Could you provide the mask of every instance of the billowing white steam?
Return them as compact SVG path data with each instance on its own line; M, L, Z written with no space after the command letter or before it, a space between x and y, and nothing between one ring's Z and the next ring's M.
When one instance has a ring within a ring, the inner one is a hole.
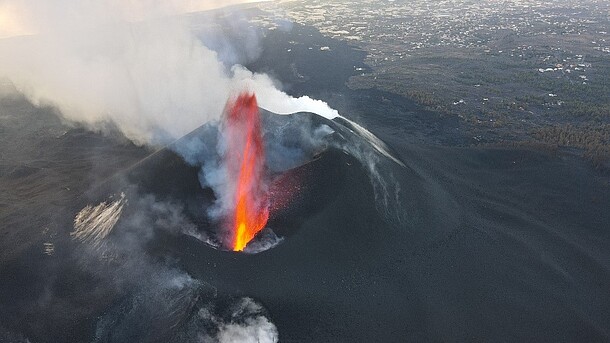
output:
M332 119L339 116L339 112L331 108L323 101L313 99L307 96L296 98L290 96L274 87L273 82L266 74L255 74L240 66L236 66L232 68L234 81L235 81L244 88L253 91L256 95L260 107L277 114L289 114L299 112L310 112L318 114L329 119Z
M262 307L250 298L243 298L236 304L237 308L233 312L232 317L241 319L241 323L234 320L228 323L222 323L219 327L217 338L220 343L274 343L278 342L278 332L276 326L272 323L261 313Z
M37 33L31 36L0 39L0 78L6 77L34 103L56 105L65 118L98 128L100 123L113 123L129 138L138 143L163 144L180 137L206 122L219 118L228 97L233 93L246 89L257 93L261 107L279 113L310 111L332 118L338 114L323 102L304 97L295 99L278 90L268 76L251 73L241 66L228 66L219 59L217 53L204 46L191 30L186 17L176 14L244 1L171 1L141 0L133 1L107 0L79 2L65 0L33 1L0 2L0 16L7 24L0 36L15 33Z
M215 311L213 307L202 307L193 317L187 327L189 329L196 332L200 342L211 343L275 343L279 341L278 331L275 325L266 317L263 307L252 299L247 297L236 300L230 307L230 317L219 316ZM204 328L212 326L218 329L214 332L210 332ZM193 333L188 336L195 336Z

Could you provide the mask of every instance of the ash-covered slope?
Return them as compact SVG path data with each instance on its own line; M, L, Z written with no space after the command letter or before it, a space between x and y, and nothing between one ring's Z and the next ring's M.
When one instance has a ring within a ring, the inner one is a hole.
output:
M341 169L340 178L331 183L335 199L316 214L306 219L297 233L275 248L256 255L237 255L201 248L197 241L177 239L168 241L163 245L182 258L183 265L193 276L212 276L209 281L231 294L246 294L259 300L266 306L285 341L446 341L459 340L504 341L606 341L609 333L605 324L610 318L610 299L606 291L610 281L607 246L610 238L608 212L603 210L610 202L607 190L599 189L588 170L573 167L573 163L526 151L433 149L411 148L409 159L419 172L404 171L397 178L403 190L404 222L391 225L375 208L375 197L366 172L356 160L339 152L329 152L314 163L317 170Z
M7 337L26 337L35 342L119 342L128 339L135 342L190 342L194 337L225 338L231 333L262 333L273 340L278 331L280 341L330 342L376 341L604 341L610 339L607 324L610 320L610 254L607 249L610 242L610 193L607 186L586 164L572 157L521 150L449 148L408 145L398 138L385 137L403 166L382 154L348 124L303 113L285 116L263 113L267 151L276 168L269 171L272 198L269 226L282 240L272 248L256 254L235 253L215 248L210 236L215 224L206 211L216 197L211 190L201 186L200 171L205 162L213 161L217 135L212 126L202 127L170 147L148 156L71 201L69 211L56 214L63 220L51 269L44 257L23 256L1 265L0 274L7 277L0 289L0 317ZM104 223L113 225L110 231L94 230L95 235L74 235L74 217L89 205L89 213L104 214ZM34 309L39 309L40 327L28 324Z
M367 155L365 139L341 124L309 114L278 116L266 113L266 127L280 139L287 139L296 147L303 138L294 133L312 130L323 123L335 132L302 155L297 167L276 173L274 188L282 205L271 211L270 227L285 240L273 249L257 254L238 254L214 249L191 237L163 231L151 244L155 254L175 256L188 274L213 286L221 297L249 296L263 302L284 340L316 341L495 340L607 340L610 299L605 289L610 285L607 245L610 239L607 189L601 188L592 172L575 160L526 151L425 148L391 143L407 166L402 166L378 153L373 160ZM184 204L188 217L206 231L205 208L214 195L197 185L197 171L166 150L152 156L126 173L130 185L137 184L139 194L153 193L158 200L167 197Z
M152 197L158 202L167 202L175 204L180 207L187 218L201 234L212 233L215 223L211 223L208 213L217 197L212 188L206 185L203 175L208 164L214 165L220 158L217 146L220 133L217 123L202 126L169 146L155 152L97 185L81 197L79 204L73 210L79 211L85 204L95 204L118 198L123 193L127 204L123 218L131 212L136 213L142 210L130 200L146 197ZM333 197L329 182L333 183L340 182L340 169L320 171L307 164L324 157L329 145L342 143L346 140L335 130L341 126L332 121L310 113L300 113L289 115L277 115L263 110L262 116L267 157L267 175L269 186L271 215L270 225L279 220L283 223L277 225L277 233L282 235L295 229L295 223L325 205L324 199ZM222 170L214 171L221 174Z

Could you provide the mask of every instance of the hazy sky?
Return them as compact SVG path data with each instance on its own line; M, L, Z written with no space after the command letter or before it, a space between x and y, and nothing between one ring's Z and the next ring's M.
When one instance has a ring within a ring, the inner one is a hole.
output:
M129 21L150 19L155 17L200 11L213 9L243 3L261 2L269 0L109 0L89 1L51 0L42 1L36 0L0 0L0 38L44 32L44 28L41 24L47 22L47 18L56 18L74 16L85 10L89 13L99 11L100 14L111 11L119 18Z

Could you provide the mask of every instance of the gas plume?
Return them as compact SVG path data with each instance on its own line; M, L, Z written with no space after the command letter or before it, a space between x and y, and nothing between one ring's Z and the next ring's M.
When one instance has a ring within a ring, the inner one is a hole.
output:
M196 6L190 1L161 2L150 0L127 1L109 0L93 2L74 2L63 0L54 0L46 2L28 1L0 2L0 19L14 27L5 31L32 33L36 35L0 40L0 78L7 78L35 104L56 106L64 118L87 125L98 130L112 123L134 142L141 144L164 145L184 135L200 125L220 118L227 98L238 91L248 88L259 95L259 105L273 112L287 113L305 110L326 115L337 115L324 103L306 97L295 99L278 90L269 76L252 73L233 62L242 62L230 49L223 49L222 61L217 53L206 46L195 34L187 17L176 14L202 9L218 7L221 1L208 1ZM257 43L251 43L247 48L256 49ZM256 42L257 33L249 35ZM243 30L253 30L244 25Z
M344 119L349 129L365 138L377 152L391 156L384 144L363 128L346 120L324 102L306 97L294 98L279 90L269 75L253 73L239 64L241 56L256 56L256 51L240 55L225 46L221 55L210 48L199 38L207 25L198 26L196 35L188 17L180 14L201 9L189 1L158 2L154 0L77 2L58 0L40 2L32 0L0 2L0 19L31 35L0 40L0 79L6 78L34 104L55 106L65 119L83 124L96 131L115 126L127 137L136 143L163 147L208 122L218 123L221 118L226 100L233 94L246 90L256 93L259 107L275 113L313 112L329 119ZM203 165L206 182L211 185L227 179L225 172L211 162ZM226 206L232 201L223 201L233 193L219 194L219 212L226 211ZM193 160L193 151L188 148L177 151L188 161ZM205 2L207 8L219 7L220 1ZM379 179L377 169L371 170L372 181ZM257 43L249 43L246 48L256 50ZM257 33L246 35L256 41ZM214 15L202 17L214 21ZM244 24L242 30L253 30ZM366 165L377 165L367 160Z

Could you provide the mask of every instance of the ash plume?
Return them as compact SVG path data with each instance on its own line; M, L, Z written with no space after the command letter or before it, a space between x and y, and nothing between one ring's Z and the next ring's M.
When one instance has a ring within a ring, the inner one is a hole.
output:
M18 33L32 35L0 39L0 78L5 77L34 104L55 106L66 120L83 124L92 130L102 131L115 126L128 138L136 143L157 146L167 145L206 123L217 123L222 115L225 102L230 96L243 91L255 93L261 108L280 114L311 111L328 119L338 119L348 122L348 128L362 137L378 152L402 164L390 154L384 144L367 130L341 116L324 102L305 96L294 98L281 91L269 75L250 72L240 64L251 61L259 52L258 36L244 20L230 21L232 31L244 31L249 40L240 53L221 32L211 29L215 16L206 16L208 22L194 30L188 17L180 14L241 2L206 1L204 5L196 5L192 2L176 0L165 2L142 0L124 2L113 0L74 3L66 0L53 0L43 3L28 0L0 3L0 17L11 18L10 25L0 30L0 37ZM191 146L177 150L189 163L211 153L205 151L213 144L201 144L195 152ZM210 184L215 184L213 161L204 171ZM372 181L380 178L372 168ZM362 162L370 166L376 163L367 159Z
M186 325L183 333L177 335L176 340L181 341L186 337L197 337L197 342L212 343L275 343L279 341L279 336L277 328L267 317L265 309L251 298L246 297L234 300L226 309L219 308L213 303L208 303L201 306Z
M260 95L260 106L279 113L302 111L334 113L326 104L306 97L295 99L278 90L269 76L252 73L235 63L241 61L231 49L223 49L221 55L205 45L194 32L187 17L178 14L217 7L222 3L214 0L198 7L187 1L160 2L149 0L124 2L112 0L74 3L62 0L44 2L26 1L0 3L0 16L10 18L10 27L1 29L0 36L19 33L32 35L0 40L0 76L8 79L35 104L56 106L65 119L85 124L91 128L101 130L104 123L113 123L129 138L139 144L165 145L205 123L219 118L227 98L237 90L248 88ZM252 42L245 48L251 50L250 56L256 55L256 35L250 35ZM244 24L243 31L253 30ZM239 3L235 1L221 4Z

